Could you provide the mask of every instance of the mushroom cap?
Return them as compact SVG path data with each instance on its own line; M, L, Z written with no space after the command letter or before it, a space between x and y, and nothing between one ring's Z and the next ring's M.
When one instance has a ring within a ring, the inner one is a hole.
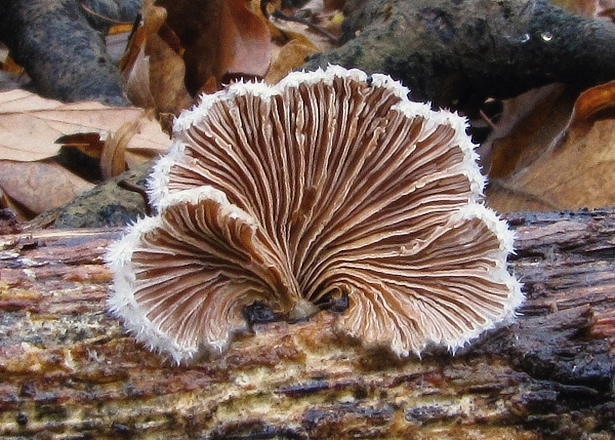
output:
M235 332L246 327L242 309L258 300L286 317L306 317L330 298L348 297L348 307L335 321L340 332L361 340L366 346L388 346L399 355L420 354L430 343L456 349L497 323L509 320L523 298L518 281L506 269L506 258L512 250L514 235L496 214L481 203L484 180L477 165L474 147L465 132L466 120L448 111L432 111L428 105L408 101L406 89L389 77L331 66L325 71L293 73L273 87L258 83L239 83L213 95L203 96L200 104L176 119L173 145L168 154L157 162L148 185L158 215L137 222L107 256L115 275L115 288L108 302L112 310L140 340L180 361L192 357L201 350L221 351Z

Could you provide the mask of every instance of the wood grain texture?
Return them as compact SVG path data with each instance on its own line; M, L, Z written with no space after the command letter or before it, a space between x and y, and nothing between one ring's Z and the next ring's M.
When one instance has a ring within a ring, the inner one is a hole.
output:
M252 331L238 337L226 353L214 359L203 359L193 365L179 367L138 345L104 309L111 276L102 259L107 246L121 231L110 229L30 232L0 236L0 437L5 438L204 438L209 439L252 438L325 439L329 438L504 439L579 438L606 439L615 437L615 402L613 396L615 372L615 210L600 210L589 212L509 215L508 219L517 231L517 253L510 261L511 268L524 283L527 299L515 324L489 333L454 356L444 352L432 352L419 359L400 360L383 350L366 350L331 331L331 316L323 313L306 322L291 324L281 322L255 325Z

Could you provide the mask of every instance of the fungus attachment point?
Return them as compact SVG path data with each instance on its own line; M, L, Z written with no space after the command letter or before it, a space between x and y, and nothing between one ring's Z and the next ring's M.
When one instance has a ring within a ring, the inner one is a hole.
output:
M158 214L139 221L109 251L107 258L114 273L114 288L108 302L111 310L139 340L181 362L202 351L219 352L227 346L233 334L264 318L305 319L331 303L338 330L371 346L387 346L400 356L419 353L431 343L455 349L500 322L510 319L522 299L519 282L506 270L506 257L512 250L513 237L506 224L481 203L484 180L477 167L474 146L465 134L465 120L447 111L434 112L426 105L408 101L406 89L386 76L329 66L325 72L293 73L275 86L238 82L222 92L202 97L202 103L176 120L174 142L168 154L157 162L148 185Z

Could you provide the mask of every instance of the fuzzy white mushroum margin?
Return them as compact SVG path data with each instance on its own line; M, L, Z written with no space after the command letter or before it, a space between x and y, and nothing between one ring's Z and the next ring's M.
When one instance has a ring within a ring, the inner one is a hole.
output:
M257 301L265 305L285 319L306 318L333 301L345 298L349 307L335 318L336 331L361 341L367 347L388 347L399 356L418 355L429 346L445 346L454 352L484 331L511 320L523 299L519 282L507 271L506 258L513 250L513 232L482 201L485 178L481 175L463 117L447 111L432 111L428 105L407 100L408 89L389 77L331 66L324 71L292 73L274 87L258 83L238 83L216 94L202 96L200 105L182 113L174 125L174 140L168 154L158 161L147 184L157 215L136 221L106 255L115 278L108 302L110 310L140 342L182 363L203 352L222 352L232 340L233 334L246 328L244 309Z

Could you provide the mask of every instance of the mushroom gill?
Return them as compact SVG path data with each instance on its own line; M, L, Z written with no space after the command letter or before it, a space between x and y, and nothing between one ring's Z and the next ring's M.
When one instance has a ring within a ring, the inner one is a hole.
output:
M115 288L109 299L110 308L140 340L182 362L203 350L223 350L235 332L245 328L244 308L256 302L265 304L280 316L296 319L311 315L327 300L345 298L349 307L336 318L338 330L362 341L368 346L388 346L399 355L419 354L430 343L457 349L486 329L512 317L522 298L519 282L506 270L506 257L512 250L513 236L503 221L481 203L484 180L476 163L475 148L465 133L465 120L447 111L433 112L427 105L408 101L406 89L388 77L333 66L322 72L292 73L276 86L240 82L221 92L203 97L200 104L176 120L174 142L169 153L158 161L148 184L158 215L137 222L109 252L108 259L114 272Z

